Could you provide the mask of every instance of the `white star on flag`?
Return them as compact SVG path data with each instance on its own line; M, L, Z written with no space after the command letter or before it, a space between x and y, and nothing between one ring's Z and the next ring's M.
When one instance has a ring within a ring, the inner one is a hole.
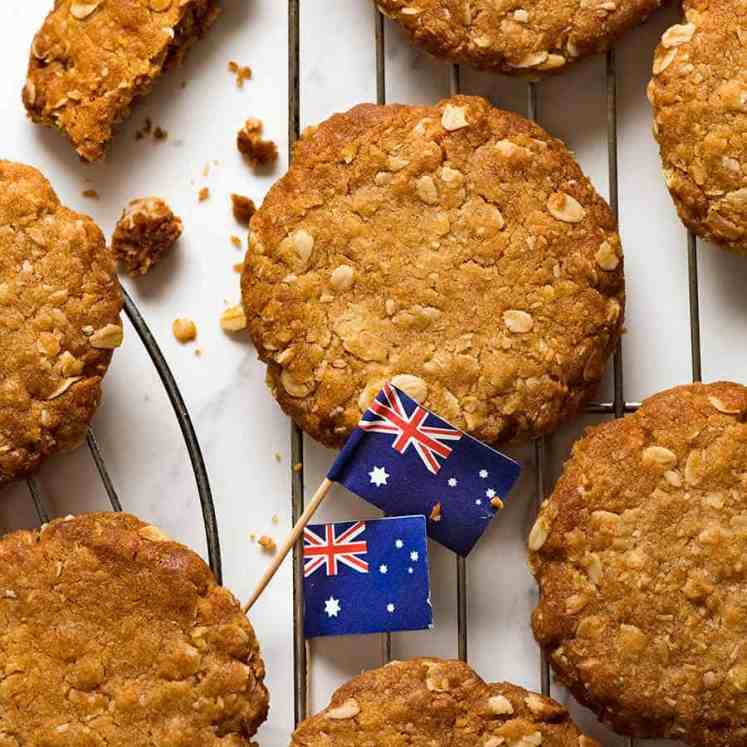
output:
M387 610L389 613L393 613L395 610L395 605L391 603L390 602L387 606Z
M487 498L492 499L496 494L495 490L491 489L486 490L486 496Z
M395 545L397 549L401 549L402 548L404 543L403 542L400 538L395 541Z
M390 476L386 471L384 467L374 466L373 470L368 473L370 477L370 482L377 487L379 487L387 485L387 481Z
M341 610L341 606L339 600L331 596L331 598L325 601L325 613L330 617L337 617Z
M454 478L453 477L448 480L448 485L451 487L456 487L458 483L458 481Z
M488 471L484 469L482 469L481 471L480 469L479 476L480 478L485 479L488 477Z
M388 567L386 564L382 564L381 566L380 564L379 570L381 574L386 574L388 571Z
M416 551L414 551L410 553L410 559L413 561L417 561L419 558L419 553Z

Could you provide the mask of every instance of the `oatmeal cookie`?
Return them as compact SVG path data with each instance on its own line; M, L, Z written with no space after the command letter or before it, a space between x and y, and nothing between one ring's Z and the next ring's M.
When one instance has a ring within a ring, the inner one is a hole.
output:
M684 22L666 31L656 52L648 92L654 112L654 130L660 146L666 182L680 217L686 226L698 235L740 254L747 254L747 71L747 8L730 0L688 0L685 4L686 17Z
M114 262L99 228L88 218L63 207L48 182L35 168L0 160L0 485L31 473L48 454L76 447L83 438L101 397L101 382L109 364L113 350L122 343L122 328L119 315L122 303Z
M168 204L155 196L131 201L123 213L114 231L111 244L115 257L131 275L145 275L170 251L181 235L183 228L182 220L174 214Z
M268 363L269 385L282 406L309 434L331 447L342 444L386 379L449 421L482 440L495 443L549 432L592 395L621 332L624 301L623 261L615 220L563 144L523 117L493 108L483 98L455 97L433 107L361 105L307 131L296 147L291 171L274 186L251 222L251 239L241 283L248 326L262 360Z
M533 617L534 632L557 674L578 699L619 732L633 736L676 738L701 747L743 747L747 730L747 487L747 387L725 382L677 387L649 398L634 415L593 428L577 443L551 498L545 502L529 538L530 562L540 588L540 600Z
M175 745L226 746L255 745L250 740L267 715L268 699L263 682L264 668L254 631L231 593L217 585L208 567L193 551L167 538L155 527L127 514L101 513L53 521L40 530L16 532L0 540L0 666L5 675L0 690L0 745L70 745L136 747Z
M112 137L114 125L128 117L134 101L148 92L163 70L181 62L191 44L206 31L218 15L220 8L218 0L57 0L42 27L33 40L27 78L23 91L23 100L30 117L34 122L57 127L67 135L83 160L94 161L102 157L106 146Z
M559 72L576 59L607 50L617 38L629 29L643 22L650 13L662 4L662 0L527 0L520 2L513 0L376 0L376 4L384 14L399 22L414 41L435 56L485 69L511 74L530 74Z
M406 744L412 747L445 747L452 745L464 747L599 747L595 741L580 734L565 708L552 700L507 683L486 684L468 665L461 662L435 659L415 659L395 662L357 677L336 691L325 710L301 723L292 738L291 747L361 747L374 744L378 747L392 747Z

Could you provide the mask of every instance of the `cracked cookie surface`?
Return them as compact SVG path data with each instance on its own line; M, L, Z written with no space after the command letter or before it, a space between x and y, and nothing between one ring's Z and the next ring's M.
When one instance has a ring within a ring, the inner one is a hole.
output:
M388 16L399 22L413 40L435 56L509 74L547 73L560 71L576 59L607 50L616 39L626 31L644 21L649 14L661 5L662 0L510 0L375 0L378 7Z
M126 514L105 513L56 520L37 531L16 532L0 540L0 746L5 747L33 744L54 747L254 746L250 739L267 714L267 694L263 684L264 667L254 633L234 596L218 585L208 567L193 551L167 538L156 528Z
M34 168L0 160L0 485L31 473L48 454L73 448L81 442L101 397L101 385L114 349L122 343L120 312L122 302L113 259L97 226L88 218L62 206L47 180Z
M558 676L582 702L620 733L641 737L668 737L707 747L735 747L744 745L747 732L747 573L747 387L723 382L682 386L650 397L635 414L591 429L576 445L551 498L545 502L529 538L530 562L540 588L540 602L533 615L534 631Z
M686 226L700 236L740 254L747 254L747 73L747 8L729 0L689 0L685 5L685 21L666 31L656 52L648 93L654 112L654 131L660 146L666 182L680 217Z
M342 444L385 381L390 380L424 405L481 440L497 442L549 432L592 395L621 332L624 301L622 252L613 216L563 145L525 118L492 108L483 98L457 97L431 107L361 105L307 131L297 146L291 171L274 186L251 222L251 240L241 281L249 331L267 368L270 387L283 408L311 435L331 447Z
M507 683L486 683L466 664L456 661L423 658L396 662L360 675L336 691L325 710L301 723L292 738L291 747L361 747L372 745L391 747L407 744L413 747L546 747L599 747L596 742L580 733L565 708L552 700Z
M129 116L133 101L149 92L154 82L166 68L180 63L189 48L211 25L220 11L218 0L57 0L32 44L27 78L23 91L23 101L32 120L38 123L55 126L66 134L83 160L94 161L102 157L113 133L113 126Z

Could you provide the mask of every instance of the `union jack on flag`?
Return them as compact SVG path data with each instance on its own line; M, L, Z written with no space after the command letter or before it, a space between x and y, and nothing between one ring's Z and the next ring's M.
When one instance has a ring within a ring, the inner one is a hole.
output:
M403 455L411 445L431 474L437 474L441 468L438 458L447 459L453 450L443 442L460 441L464 434L446 423L446 427L426 424L429 418L436 419L429 411L420 406L416 406L409 415L403 406L399 391L387 382L360 421L359 428L364 431L374 433L390 434L395 436L391 447Z
M419 515L426 517L428 534L434 539L463 556L467 555L503 504L519 475L520 468L517 462L459 430L422 406L388 382L364 414L328 474L330 480L338 482L392 516Z
M366 531L366 524L359 521L338 534L336 525L328 524L319 528L323 531L323 536L309 527L304 528L304 576L308 578L321 568L325 568L327 576L337 576L339 569L339 565L342 564L360 573L368 573L369 568L368 563L361 558L368 553L368 543L364 540L357 539Z

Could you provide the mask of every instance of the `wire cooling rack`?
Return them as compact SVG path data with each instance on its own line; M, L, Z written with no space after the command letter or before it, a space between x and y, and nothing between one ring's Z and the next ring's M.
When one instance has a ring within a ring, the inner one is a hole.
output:
M159 375L173 408L183 435L194 473L205 527L209 564L219 583L222 583L222 568L220 546L214 505L208 476L203 456L191 419L177 384L163 354L147 324L126 290L122 288L125 313L147 351ZM88 447L113 511L120 513L123 509L121 500L112 480L94 431L89 427L86 439ZM44 524L50 520L39 483L35 477L30 477L26 481L39 521Z
M309 651L303 628L303 546L301 540L294 549L293 592L294 669L294 710L296 724L308 716L309 692ZM605 66L607 121L609 203L615 217L619 219L617 108L617 73L614 48L607 52ZM300 0L288 0L289 86L289 143L291 152L300 132ZM698 284L697 239L691 231L687 239L687 248L692 375L693 382L701 382L701 356ZM621 417L638 409L640 403L626 400L624 394L622 346L618 344L613 360L613 399L588 403L584 409L587 414ZM457 556L457 646L459 659L468 660L468 619L467 560ZM303 434L294 423L291 427L292 465L297 465L292 473L291 504L294 524L304 510L303 449ZM383 15L375 9L373 42L375 46L377 103L386 104L385 24ZM548 493L546 446L549 436L534 441L535 492L537 509ZM541 124L539 83L531 81L527 83L527 106L524 115ZM550 695L550 670L545 655L540 654L539 688L543 695ZM451 95L468 92L461 89L461 66L451 65L449 78ZM391 640L388 634L383 637L383 664L391 658ZM634 747L637 740L628 738L627 745Z

